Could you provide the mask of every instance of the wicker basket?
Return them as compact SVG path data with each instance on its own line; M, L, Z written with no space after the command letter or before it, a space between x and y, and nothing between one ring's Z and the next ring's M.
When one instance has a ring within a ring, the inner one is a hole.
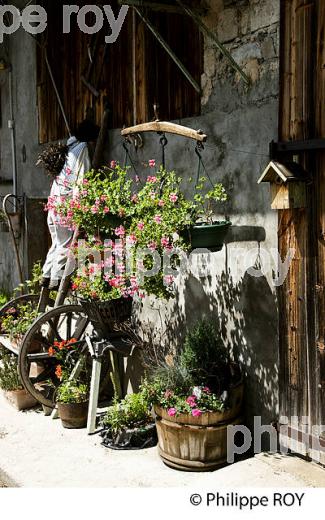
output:
M105 301L100 301L92 300L94 301L80 300L80 303L95 328L105 332L115 330L118 326L118 325L130 319L132 311L132 299L120 298L120 299Z

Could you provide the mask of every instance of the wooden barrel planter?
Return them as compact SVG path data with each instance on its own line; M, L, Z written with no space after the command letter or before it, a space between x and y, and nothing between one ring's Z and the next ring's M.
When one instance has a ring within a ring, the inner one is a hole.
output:
M156 406L155 408L157 429L159 445L159 453L164 463L170 467L186 471L212 471L227 462L227 426L242 424L243 420L240 415L242 407L244 387L242 381L230 390L229 407L222 412L207 412L198 417L194 417L190 414L181 414L175 417L170 417L166 409Z

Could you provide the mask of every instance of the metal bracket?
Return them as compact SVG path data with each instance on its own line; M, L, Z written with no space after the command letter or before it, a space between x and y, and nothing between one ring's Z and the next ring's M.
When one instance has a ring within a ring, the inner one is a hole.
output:
M277 159L278 154L285 153L290 153L294 154L318 150L325 150L325 139L319 138L314 139L300 140L286 141L282 141L278 142L272 141L269 146L270 150L270 159Z

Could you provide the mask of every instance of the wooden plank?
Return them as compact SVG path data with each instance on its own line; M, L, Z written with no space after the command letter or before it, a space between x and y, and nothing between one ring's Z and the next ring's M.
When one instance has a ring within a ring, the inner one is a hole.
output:
M321 348L325 341L325 151L318 152L316 164L316 186L315 188L317 205L316 224L318 261L317 262L317 308L318 312L317 321L317 334L315 348L315 354L317 357L317 369L315 381L318 391L318 400L317 413L315 419L317 424L325 424L325 350ZM323 1L317 1L317 9L316 18L318 25L317 29L316 52L316 77L315 100L315 132L317 137L325 138L325 117L324 110L325 88L325 47L324 43L325 35L325 5Z
M207 139L207 135L206 135L200 131L197 131L193 129L172 123L168 122L154 121L155 122L146 123L123 129L121 132L121 136L126 136L137 133L148 132L161 132L174 134L193 139L196 141L205 142Z
M312 283L311 241L310 208L279 211L279 246L281 257L285 257L289 248L294 248L296 252L285 283L279 290L280 332L280 413L289 417L297 415L300 419L310 413L310 391L308 384L310 367L308 354L311 344L313 321L313 310L307 307L307 301L310 301L310 287ZM301 140L312 136L310 123L312 110L311 101L313 97L311 89L312 54L311 50L312 26L312 3L306 0L287 0L281 4L281 88L279 131L280 140L287 141L292 139ZM300 159L304 167L307 163L305 157L301 154Z
M12 343L8 336L4 335L0 335L0 345L2 346L14 354L18 356L19 354L19 349L15 346Z

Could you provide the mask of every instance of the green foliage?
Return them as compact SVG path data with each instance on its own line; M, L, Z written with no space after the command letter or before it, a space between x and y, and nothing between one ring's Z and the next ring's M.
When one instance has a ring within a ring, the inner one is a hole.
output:
M88 401L89 390L87 384L80 383L73 381L64 381L58 388L56 396L56 401L59 403L70 404L74 404L83 403Z
M185 339L184 346L179 361L181 366L185 367L193 376L195 380L195 384L201 384L207 381L210 376L214 376L223 378L223 374L228 371L228 365L229 363L227 350L219 337L213 324L208 319L203 319L196 324L188 333Z
M134 206L132 202L132 187L133 181L127 178L128 169L123 169L118 165L112 169L106 168L99 171L91 171L86 173L82 185L75 185L74 198L68 198L64 201L60 201L55 208L59 214L67 223L84 231L88 236L92 236L97 233L104 232L109 235L113 234L114 229L120 225L125 224L129 217L133 215L134 210Z
M147 177L146 181L142 182L137 178L133 179L129 177L128 168L124 168L113 162L110 168L88 172L82 184L74 186L74 197L52 202L63 225L82 230L87 236L89 241L104 237L115 241L120 240L124 249L128 247L128 255L132 268L126 279L123 274L121 280L123 287L119 287L119 280L113 277L104 280L100 272L89 281L89 273L79 273L75 280L75 290L88 298L113 299L120 297L126 287L130 287L130 280L136 275L137 279L131 292L146 295L154 295L159 298L168 299L174 295L175 272L180 263L180 259L190 248L189 234L183 231L192 226L204 215L209 222L213 217L213 203L226 201L227 197L224 187L219 182L208 193L205 188L206 178L201 177L197 186L194 200L187 200L181 187L182 179L173 171L167 171L162 168ZM153 257L161 259L168 254L172 271L164 273L162 267L153 273ZM155 161L149 161L149 168L155 168ZM120 290L118 294L110 289L109 285Z
M26 333L38 316L38 311L33 302L26 302L28 303L23 303L14 308L8 309L5 315L1 320L1 332L9 335L13 338L18 338Z
M23 387L19 378L17 365L18 359L15 355L3 347L0 347L0 388L5 391L13 391L22 389Z
M190 387L194 386L195 381L192 374L187 367L183 366L179 363L175 362L177 363L170 365L166 363L161 364L155 367L149 372L148 377L150 381L154 384L156 390L174 389L178 394L187 393Z
M40 282L43 276L42 272L42 268L41 261L37 261L33 266L31 279L26 281L22 284L19 284L14 290L14 296L19 293L30 294L38 294L40 290Z
M9 297L7 293L3 291L1 291L0 294L0 308L6 304L9 300Z
M91 300L96 299L102 301L106 301L118 299L122 297L128 297L133 296L138 289L137 281L133 273L124 273L120 275L115 275L112 267L120 262L119 253L114 251L114 247L110 244L105 245L99 240L94 240L85 241L83 245L79 244L77 253L79 259L84 258L79 262L82 266L75 274L72 279L72 289L80 297L87 300Z
M223 203L227 201L228 197L225 189L222 183L217 183L213 186L211 190L204 193L206 191L206 187L207 177L201 177L196 187L196 193L194 196L194 204L192 212L192 216L194 223L200 219L202 219L208 223L213 223L214 210L217 203Z
M179 386L170 386L154 379L153 381L144 380L141 389L142 393L146 396L147 401L152 405L156 405L166 409L172 417L181 413L187 413L199 416L206 412L219 411L223 409L224 405L220 397L212 392L208 386L190 386L186 388Z
M134 393L126 396L125 399L120 402L115 401L114 405L109 408L103 422L103 424L111 430L115 434L125 429L130 428L130 429L146 425L153 420L150 412L150 408L148 402L144 393Z
M223 403L220 397L224 390L228 389L230 381L230 365L226 348L221 342L213 324L209 320L205 319L198 322L187 334L182 350L178 355L168 356L170 362L153 362L149 367L147 378L143 383L141 390L149 403L164 407L172 417L180 413L190 413L194 416L199 416L206 411L219 411L223 409Z

